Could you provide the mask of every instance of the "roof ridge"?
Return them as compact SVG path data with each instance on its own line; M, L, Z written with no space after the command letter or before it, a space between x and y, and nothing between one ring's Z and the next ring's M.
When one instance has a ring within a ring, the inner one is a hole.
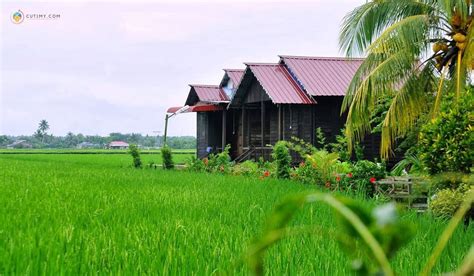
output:
M219 85L215 85L203 84L189 84L190 87L200 87L215 88L219 88Z
M312 56L306 56L286 55L279 55L279 57L283 59L286 58L300 59L317 60L325 60L344 61L361 61L365 60L365 58L349 57L332 57Z
M278 63L271 63L255 62L245 62L244 64L248 66L275 66L280 64Z
M244 69L222 69L227 72L227 71L232 72L243 72L246 70Z

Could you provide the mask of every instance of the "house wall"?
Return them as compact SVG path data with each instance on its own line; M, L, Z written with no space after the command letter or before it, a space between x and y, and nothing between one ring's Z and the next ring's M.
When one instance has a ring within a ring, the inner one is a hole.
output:
M207 150L208 147L212 147L214 151L220 151L222 144L222 111L217 111L213 112L198 112L197 115L197 154L198 158L203 158L208 155Z
M226 131L225 144L231 144L231 158L237 158L249 148L258 148L250 158L255 159L262 157L270 161L271 149L266 145L273 145L281 139L289 140L293 137L297 137L314 145L316 143L315 132L319 126L325 134L327 144L334 142L336 137L344 126L346 118L344 113L341 117L340 113L343 97L329 96L315 98L317 104L312 105L286 104L279 105L273 104L259 83L253 80L241 107L232 109L226 111ZM206 148L210 146L219 152L222 148L222 111L216 112L199 112L197 118L197 150L199 159L207 156ZM368 135L361 144L364 148L364 157L372 160L379 157L380 135ZM262 106L263 108L263 146L267 149L262 149ZM298 156L293 154L294 161L299 162Z

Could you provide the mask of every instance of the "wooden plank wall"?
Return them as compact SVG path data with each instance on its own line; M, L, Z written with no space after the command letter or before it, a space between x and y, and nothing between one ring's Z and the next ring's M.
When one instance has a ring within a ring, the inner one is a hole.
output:
M197 117L197 147L197 156L198 158L202 158L206 156L207 155L206 151L207 145L207 113L205 112L198 112L196 117Z
M222 111L218 111L214 112L197 112L197 154L198 158L202 158L207 156L207 147L209 146L216 150L220 150L222 145Z

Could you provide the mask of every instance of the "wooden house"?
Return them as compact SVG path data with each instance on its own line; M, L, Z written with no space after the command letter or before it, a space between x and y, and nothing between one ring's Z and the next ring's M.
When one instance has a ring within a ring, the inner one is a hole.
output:
M232 122L233 116L227 116L228 113L227 108L230 98L238 85L243 74L244 70L234 69L224 69L225 73L220 85L190 85L190 90L184 106L190 107L185 112L196 112L197 122L197 155L199 159L205 157L210 153L220 152L226 146L227 138L233 136L232 127ZM183 107L173 107L168 109L168 113L174 113ZM228 123L231 126L227 127Z
M231 156L238 161L263 157L270 160L271 146L280 140L288 140L292 137L297 137L315 145L315 131L318 127L322 129L329 142L333 141L345 124L345 116L340 114L342 102L348 86L354 74L364 59L331 58L322 57L280 56L279 63L246 63L246 70L226 70L219 86L192 86L185 104L193 111L197 111L197 147L198 157L202 158L212 151L220 151L227 144L231 145ZM368 159L378 156L379 140L370 137L364 141Z

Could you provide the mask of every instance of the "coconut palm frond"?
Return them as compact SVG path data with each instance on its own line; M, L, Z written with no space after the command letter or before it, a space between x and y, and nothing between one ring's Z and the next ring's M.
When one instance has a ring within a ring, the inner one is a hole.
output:
M386 1L370 1L360 6L350 13L343 19L342 28L340 35L340 49L349 56L363 54L367 48L384 29L402 19L409 16L428 13L432 12L432 7L422 1L410 0L388 0Z
M389 157L391 148L397 137L403 136L414 127L420 115L422 115L426 110L429 104L430 93L425 92L427 91L431 91L436 84L436 78L433 73L433 65L431 61L425 65L419 72L416 68L401 88L395 93L382 125L381 142L381 148L380 148L382 157L387 158Z
M460 16L462 20L466 20L466 19L469 14L470 7L472 4L468 5L467 1L465 0L439 0L438 2L438 6L440 10L441 10L446 14L448 18L451 18L455 14Z
M346 134L348 138L349 149L352 149L353 142L362 140L367 133L371 131L370 119L370 115L379 99L388 95L392 95L397 88L402 85L407 75L412 74L415 70L416 58L412 55L408 55L403 51L399 51L378 64L358 85L356 90L351 92L352 96L347 117L346 127ZM371 60L371 54L367 58Z
M389 54L398 52L403 50L406 54L419 55L422 50L426 49L429 44L427 38L427 34L430 30L429 16L425 14L415 15L407 17L387 28L368 48L368 52L372 52L385 53Z
M433 117L437 114L444 92L448 90L455 91L458 99L463 91L469 74L474 68L474 45L472 28L474 15L473 2L469 0L373 0L365 3L345 17L340 35L340 47L347 55L367 53L367 57L355 74L349 86L340 112L347 112L346 132L350 146L356 141L362 139L371 128L370 115L379 99L394 96L382 125L382 138L381 155L387 157L396 138L405 135L413 126L418 118L431 109ZM432 105L435 94L436 99Z
M474 30L473 26L474 24L471 24L466 35L466 47L464 52L463 61L463 65L465 69L472 72L474 69Z

